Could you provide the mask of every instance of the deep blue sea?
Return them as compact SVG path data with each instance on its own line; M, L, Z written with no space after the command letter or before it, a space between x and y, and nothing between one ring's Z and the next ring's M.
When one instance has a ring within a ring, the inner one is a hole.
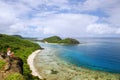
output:
M120 73L120 39L103 38L96 39L94 38L92 39L93 38L88 39L90 38L86 38L82 39L84 38L79 39L81 38L77 39L82 43L78 45L71 45L67 46L69 45L64 46L55 44L48 44L40 43L41 46L45 48L47 47L51 47L55 49L58 49L59 50L56 54L57 57L63 60L79 67L90 68L88 69L96 70L105 71L109 72Z

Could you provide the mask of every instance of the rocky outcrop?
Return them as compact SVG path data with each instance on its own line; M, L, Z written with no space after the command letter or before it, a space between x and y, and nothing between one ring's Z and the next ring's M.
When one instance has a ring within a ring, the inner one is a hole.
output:
M21 59L17 57L12 57L14 58L7 57L6 59L7 63L4 69L6 72L17 72L23 74L23 63L22 59Z
M4 65L0 73L0 80L4 80L4 78L8 75L12 73L18 73L23 74L23 62L21 58L17 57L10 57L6 56L2 57L4 56L0 54L0 59L4 60L6 62L5 67Z

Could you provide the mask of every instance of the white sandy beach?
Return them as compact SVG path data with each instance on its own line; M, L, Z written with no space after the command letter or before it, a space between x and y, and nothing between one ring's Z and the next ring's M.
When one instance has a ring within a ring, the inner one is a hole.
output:
M39 74L38 73L34 66L34 59L37 54L41 52L41 50L37 50L35 51L28 57L27 62L30 67L30 70L32 70L32 73L30 73L34 76L38 76L41 80L42 78L43 77Z

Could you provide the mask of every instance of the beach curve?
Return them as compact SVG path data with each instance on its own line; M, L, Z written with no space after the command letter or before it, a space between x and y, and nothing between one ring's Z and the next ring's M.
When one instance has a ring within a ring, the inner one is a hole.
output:
M41 50L37 50L35 51L30 55L28 57L27 62L30 68L30 70L33 72L31 73L33 76L37 76L41 79L43 79L43 77L39 74L35 68L34 63L34 59L37 54L41 52Z

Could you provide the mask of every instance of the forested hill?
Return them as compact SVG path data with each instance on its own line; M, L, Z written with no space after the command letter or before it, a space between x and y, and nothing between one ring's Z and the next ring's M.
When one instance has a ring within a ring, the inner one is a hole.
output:
M16 54L20 53L21 54L26 53L24 52L21 53L21 51L23 51L27 49L32 49L33 50L37 48L41 48L40 47L39 45L27 40L14 36L4 35L6 34L0 34L0 51L6 51L6 48L10 47L15 53L16 51Z
M57 43L62 44L60 43L67 44L77 44L81 43L77 40L72 38L68 38L62 39L58 36L50 36L52 37L45 38L42 40L40 41L44 42L53 43Z
M31 72L27 63L27 59L30 54L34 51L41 48L39 45L28 40L23 39L19 37L7 35L5 34L0 34L0 52L6 53L6 50L9 46L14 53L16 58L17 57L18 57L22 59L24 64L23 67L24 72L23 70L23 75L25 79L25 80L29 80L31 77L31 80L34 80L34 76L33 78L30 73L31 73ZM1 61L0 64L1 66Z

